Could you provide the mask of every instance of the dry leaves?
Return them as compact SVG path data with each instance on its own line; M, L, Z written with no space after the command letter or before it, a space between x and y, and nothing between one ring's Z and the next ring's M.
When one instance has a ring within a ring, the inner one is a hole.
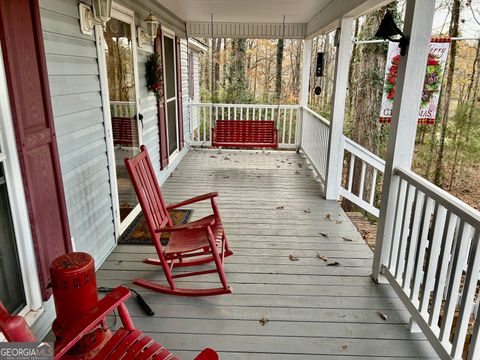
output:
M345 237L342 237L343 240L347 242L353 242L353 239Z
M289 255L289 260L292 261L298 261L299 259L298 257L292 254Z
M278 210L282 210L286 207L284 206L277 206L276 209Z
M346 344L342 346L342 349L345 350L348 348L348 345Z
M217 158L217 156L211 155L210 158Z
M327 266L340 266L341 264L339 262L335 261L336 262L328 263Z
M388 318L386 314L381 311L377 311L377 315L381 318L386 321Z
M328 212L325 216L325 219L332 221L333 221L333 218L331 214L329 213Z
M265 317L262 317L259 321L259 322L261 326L265 326L269 321L269 319L264 316Z
M298 171L295 171L296 176L297 175L300 175L301 173L301 172L297 170Z
M312 212L311 209L307 208L309 209L305 209L304 212L305 213L311 214L310 213Z
M322 255L318 252L317 251L316 256L317 258L326 262L327 260L328 262L328 257Z
M327 238L328 238L328 234L324 232L320 232L319 234L324 237Z

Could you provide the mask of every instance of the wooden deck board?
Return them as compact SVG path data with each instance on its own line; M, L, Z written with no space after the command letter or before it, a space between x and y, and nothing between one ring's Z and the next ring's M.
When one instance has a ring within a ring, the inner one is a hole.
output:
M183 358L188 359L205 346L216 348L223 359L263 360L268 359L401 359L436 358L435 353L422 334L411 334L407 329L409 315L389 285L374 285L369 276L373 254L337 202L322 199L320 187L301 155L291 152L234 151L196 151L189 153L163 187L166 202L176 202L205 192L218 191L220 195L218 201L228 238L235 255L226 260L226 275L234 290L234 294L205 298L184 298L153 293L131 285L132 279L143 278L165 281L160 269L141 263L142 258L156 256L152 246L132 245L119 245L96 274L99 286L115 286L125 283L140 291L155 312L153 317L146 317L132 298L127 303L136 325ZM180 280L181 285L199 288L210 287L219 280L216 274ZM188 206L194 210L194 219L210 213L209 202ZM317 258L316 253L329 257L327 262ZM333 261L341 262L341 266L326 266ZM289 254L298 256L299 261L290 261ZM378 310L387 315L386 321L379 317ZM259 319L269 319L264 326L260 325Z

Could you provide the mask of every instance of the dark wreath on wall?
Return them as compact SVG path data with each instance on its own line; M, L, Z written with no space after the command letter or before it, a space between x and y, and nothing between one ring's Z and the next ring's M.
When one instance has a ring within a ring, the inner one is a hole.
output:
M163 101L163 69L162 60L159 54L151 54L147 57L146 68L146 78L147 86L148 90L153 92L157 98L161 101Z

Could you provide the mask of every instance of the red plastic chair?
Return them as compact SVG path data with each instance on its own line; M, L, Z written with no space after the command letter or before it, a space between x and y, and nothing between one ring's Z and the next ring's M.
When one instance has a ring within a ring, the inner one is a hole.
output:
M216 192L203 195L175 204L166 206L151 163L146 147L142 145L140 154L131 159L124 159L150 231L159 259L144 259L144 263L161 266L168 281L168 286L142 279L137 279L133 283L139 286L158 292L186 296L202 296L226 294L233 292L227 283L223 265L225 258L233 254L229 249L227 240L215 200L218 195ZM211 200L213 214L196 221L181 225L174 226L168 211L204 200ZM206 289L196 289L180 288L175 285L175 278L203 275L211 273L218 273L222 287ZM183 266L194 266L214 262L216 269L204 270L184 273L172 274L172 268ZM160 238L162 232L171 233L168 245L162 246Z
M94 358L94 360L116 360L121 358L125 360L179 360L173 354L139 330L135 328L124 303L130 295L130 291L124 287L117 287L106 296L70 329L55 347L54 352L54 359L59 360L80 340L117 308L122 325L101 349ZM38 341L31 331L23 317L17 315L11 316L0 301L0 330L9 342L34 342ZM194 360L219 360L218 354L214 350L206 348Z

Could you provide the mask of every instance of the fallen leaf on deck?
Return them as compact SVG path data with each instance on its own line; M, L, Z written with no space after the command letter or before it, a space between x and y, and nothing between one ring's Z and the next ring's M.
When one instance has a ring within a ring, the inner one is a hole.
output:
M259 321L260 325L262 326L266 325L269 321L269 319L265 317L262 317Z
M280 168L280 166L278 165L275 167Z
M353 242L353 239L345 237L342 237L343 240L349 242Z
M300 259L296 256L291 254L289 256L290 261L297 261Z
M328 263L327 266L338 266L342 265L338 262L336 261L332 263Z
M276 209L278 210L282 210L286 207L284 206L277 206Z
M344 221L342 220L335 220L336 225L337 224L340 224Z
M323 232L320 232L319 234L324 237L328 237L328 234Z
M388 319L387 315L380 311L377 311L377 315L381 318L386 321Z
M300 171L296 170L298 171L295 171L296 176L297 175L300 175L301 174Z
M229 179L229 176L224 176L223 178L225 179Z
M226 157L224 157L224 160L230 160L230 158Z
M217 156L211 155L210 158L217 158Z
M300 163L298 163L299 168L302 168L304 166Z
M256 177L260 179L262 177L259 175Z
M325 219L327 219L331 221L333 221L332 215L329 213L328 212L325 216Z
M344 350L348 348L348 344L347 346L346 344L342 346L342 350L343 348Z
M328 261L328 257L321 255L318 251L316 254L316 257L324 261Z
M306 209L305 208L304 213L306 213L310 214L312 212L311 209Z

